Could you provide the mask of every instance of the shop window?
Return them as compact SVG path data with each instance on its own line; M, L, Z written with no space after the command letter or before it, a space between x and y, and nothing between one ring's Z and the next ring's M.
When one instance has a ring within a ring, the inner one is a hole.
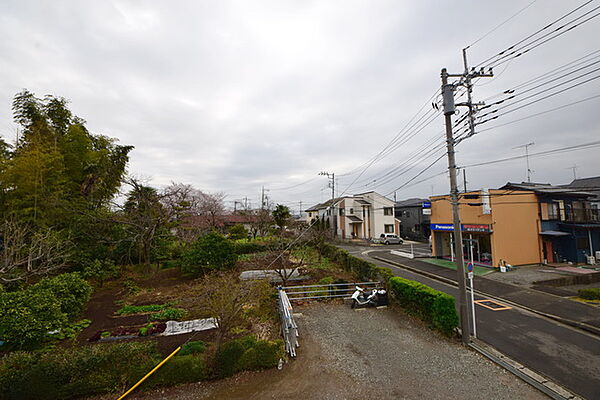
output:
M384 232L387 233L394 233L394 225L392 224L387 224L385 225L384 226Z
M391 207L386 207L382 210L384 211L384 215L389 216L393 215L393 208Z

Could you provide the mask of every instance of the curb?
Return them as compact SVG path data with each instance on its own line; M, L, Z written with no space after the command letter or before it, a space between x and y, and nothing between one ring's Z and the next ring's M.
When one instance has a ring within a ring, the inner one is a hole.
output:
M574 394L560 385L559 385L506 356L494 348L478 340L473 340L468 346L529 384L555 400L582 400L583 398Z
M474 292L480 295L492 298L525 310L530 312L582 330L595 335L600 336L600 328L581 322L575 321L562 317L536 310L518 303L493 295L483 292L475 288ZM459 285L455 281L429 272L424 271L393 261L377 256L369 256L370 257L376 259L427 277L447 284L456 287Z

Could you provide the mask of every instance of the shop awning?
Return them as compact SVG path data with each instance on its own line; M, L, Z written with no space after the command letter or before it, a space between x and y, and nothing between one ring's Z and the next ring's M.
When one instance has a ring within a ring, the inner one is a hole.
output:
M570 234L566 232L549 230L548 231L544 231L540 232L540 235L547 236L551 236L555 237L560 236L566 236L570 235Z

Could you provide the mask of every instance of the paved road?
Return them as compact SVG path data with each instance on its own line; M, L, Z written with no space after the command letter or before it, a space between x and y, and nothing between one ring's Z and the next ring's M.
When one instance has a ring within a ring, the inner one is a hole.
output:
M493 346L506 355L537 372L544 375L575 393L587 399L600 399L600 338L563 325L518 308L496 311L477 305L476 310L477 331L479 339ZM345 248L356 256L366 259L378 265L391 268L395 275L417 281L456 297L458 293L455 287L397 267L362 254L367 248L350 246ZM476 300L483 300L482 296L476 296Z

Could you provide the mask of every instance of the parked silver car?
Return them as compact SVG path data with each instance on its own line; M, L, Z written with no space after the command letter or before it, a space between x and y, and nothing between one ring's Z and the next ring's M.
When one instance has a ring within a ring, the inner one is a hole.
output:
M403 244L403 239L398 236L398 235L394 234L384 233L385 234L381 234L379 238L373 241L376 243L381 243L386 245L393 244Z

